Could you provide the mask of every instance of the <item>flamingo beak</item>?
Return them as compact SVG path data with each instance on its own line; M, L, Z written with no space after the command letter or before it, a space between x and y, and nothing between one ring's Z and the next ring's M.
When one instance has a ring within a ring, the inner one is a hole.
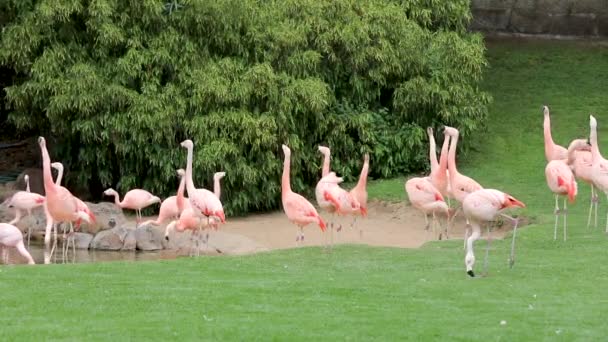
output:
M505 206L504 206L505 208L516 207L525 208L526 206L524 203L512 197L509 197Z
M444 201L444 199L440 193L438 192L436 193L435 194L435 201Z

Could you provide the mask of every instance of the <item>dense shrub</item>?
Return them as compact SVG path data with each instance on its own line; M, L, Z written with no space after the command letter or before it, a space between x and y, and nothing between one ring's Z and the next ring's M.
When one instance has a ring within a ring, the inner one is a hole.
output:
M319 179L321 156L316 147L321 142L333 148L333 167L348 180L356 180L364 152L371 152L371 176L391 176L425 168L427 141L424 129L427 125L450 124L459 127L465 135L481 127L489 97L477 88L485 63L482 37L465 31L470 15L468 1L310 0L183 0L166 3L152 0L52 0L40 1L4 0L5 23L0 43L0 64L13 69L16 75L6 92L11 111L9 121L19 129L33 129L60 139L56 156L77 176L67 180L77 185L99 183L103 186L117 186L120 191L139 186L164 196L174 192L177 182L174 169L185 166L185 152L178 143L188 137L195 142L195 184L210 187L213 172L225 170L223 199L230 214L275 208L280 204L281 143L286 143L293 149L293 188L301 192Z

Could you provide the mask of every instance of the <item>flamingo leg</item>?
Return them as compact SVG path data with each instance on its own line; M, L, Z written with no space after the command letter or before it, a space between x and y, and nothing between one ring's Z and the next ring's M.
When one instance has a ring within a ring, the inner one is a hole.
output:
M7 265L8 263L8 250L6 246L1 246L2 252L2 254L3 264Z
M473 248L473 243L479 238L480 234L480 229L478 225L474 225L472 228L472 234L467 239L467 249L465 259L465 263L468 276L474 277L473 267L475 262L475 258Z
M558 239L557 238L557 233L558 217L560 213L558 198L558 195L555 195L555 208L554 212L555 216L554 231L554 240Z
M564 225L563 236L565 242L567 238L567 201L565 197L564 196L563 204L564 202L563 208L563 212L564 216L563 221Z
M590 206L588 215L587 228L590 228L591 221L593 209L594 207L594 202L595 196L594 198L595 193L594 189L594 185L592 183L591 188L591 193Z
M489 223L487 227L487 241L485 257L484 261L483 272L484 275L487 275L488 262L489 258L489 253L491 242L491 232L493 227L493 223Z
M511 252L509 260L509 264L510 268L512 268L515 262L515 242L517 229L519 221L519 220L520 219L511 217L505 214L499 214L502 216L508 219L510 219L514 227L513 232L512 243L511 248Z
M597 216L598 209L599 197L598 193L598 189L593 185L592 184L594 191L594 195L593 199L594 205L594 215L595 223L594 221L595 227L596 229L598 225L598 214Z

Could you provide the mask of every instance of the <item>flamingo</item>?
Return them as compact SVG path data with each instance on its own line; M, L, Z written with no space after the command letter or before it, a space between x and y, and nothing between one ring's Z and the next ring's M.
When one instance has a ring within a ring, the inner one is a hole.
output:
M466 196L462 204L463 211L465 216L472 226L472 233L467 239L466 253L465 260L466 271L469 276L474 277L473 267L475 263L475 258L473 248L473 243L480 237L481 231L481 224L494 220L497 215L500 215L515 221L510 263L512 267L514 260L514 247L517 224L518 220L501 213L501 211L508 208L517 207L525 208L525 204L511 196L501 191L493 189L480 189ZM489 245L486 251L486 265L487 263L487 254L489 250ZM488 235L488 243L490 238Z
M223 223L226 221L222 204L219 198L213 193L205 189L196 189L193 182L192 175L193 143L190 139L182 141L181 146L187 149L187 165L185 177L186 177L186 188L190 204L196 215L201 218L204 216L206 217L209 225L210 217L215 216Z
M321 218L312 204L302 196L292 191L290 185L290 162L291 150L285 145L281 145L284 153L284 164L281 182L282 196L282 203L284 211L289 220L299 228L299 231L296 237L296 241L303 241L304 237L303 228L309 224L314 223L318 224L323 233L326 229L326 225L322 218Z
M78 210L82 212L88 216L88 219L84 222L91 223L97 222L94 214L84 202L77 197L75 197L77 204ZM61 182L64 169L63 164L59 162L53 162L50 166L58 171L58 175L55 181L55 185L61 185ZM78 219L76 222L76 230L80 225L82 220Z
M408 180L405 184L405 191L412 206L420 211L424 214L426 223L425 230L429 229L428 215L432 214L432 229L434 234L437 220L435 215L438 213L443 213L448 214L448 206L439 190L427 179L422 177L416 177Z
M368 213L368 209L367 204L368 194L366 188L367 178L369 170L369 155L367 152L364 156L364 161L358 181L355 187L350 190L350 193L359 204L359 210L354 212L354 219L350 227L353 228L356 222L358 216L366 217ZM360 237L362 237L362 228L359 229Z
M432 127L428 127L427 131L429 138L429 154L431 167L431 171L429 178L434 187L439 190L443 197L448 199L448 208L450 205L449 201L450 189L448 170L448 156L449 136L445 136L442 146L439 162L437 161L436 146Z
M597 122L594 116L590 114L590 136L592 159L592 173L591 175L593 183L598 190L604 192L608 196L608 160L604 159L599 150L599 144L597 136ZM606 233L608 233L608 213L607 211L606 226Z
M178 219L171 222L165 229L165 239L169 241L170 232L177 230L178 232L182 232L188 229L192 231L193 238L196 233L204 226L206 226L207 221L200 218L195 215L188 201L184 201L184 190L181 183L176 197L176 201L180 214ZM221 194L220 180L225 176L225 172L216 172L214 175L214 196L215 194L219 199ZM182 182L185 178L185 171L179 168L178 173L182 178ZM214 216L213 219L217 225L218 218ZM208 233L205 241L207 244L209 238ZM201 252L200 251L197 247L197 252ZM192 239L191 243L195 241Z
M167 198L162 202L160 207L159 214L156 220L150 220L146 221L141 224L143 226L150 224L158 226L159 225L171 218L179 219L180 211L177 202L177 195L174 195ZM183 193L185 186L185 173L183 169L177 170L177 174L180 178L180 182L178 188L177 193Z
M545 155L547 162L554 160L562 160L568 158L568 154L567 149L562 146L555 144L552 138L551 132L551 128L549 108L547 106L543 106L544 121L543 123L544 137L544 141Z
M321 209L331 214L330 227L332 231L332 238L333 240L334 214L343 215L347 215L359 210L360 206L351 194L338 185L343 182L343 177L337 177L335 172L330 172L330 148L323 146L319 146L318 149L324 156L322 171L322 177L315 189L315 194L317 202ZM342 228L340 224L337 229L338 233Z
M592 180L592 152L584 150L586 151L575 151L574 156L574 161L569 154L568 163L576 178L590 185L591 191L591 196L587 225L588 229L590 227L592 214L594 211L595 222L594 226L597 228L598 221L597 210L599 199L596 188Z
M51 171L51 163L46 144L45 137L39 137L38 142L41 150L43 165L43 177L46 196L46 206L45 212L52 223L50 224L47 223L45 235L45 245L50 244L51 227L55 227L56 232L56 224L60 222L68 222L70 226L70 235L73 231L73 222L79 219L87 221L91 218L85 212L78 210L78 204L75 198L68 189L54 183L53 182ZM54 244L50 254L52 255L55 245ZM69 239L68 244L69 247Z
M569 162L574 160L575 151L579 150L590 149L587 141L583 139L575 139L570 145L568 151L568 159L564 160L552 160L546 165L545 174L548 187L555 195L555 209L554 240L557 240L557 227L560 214L564 213L564 241L566 241L567 229L567 207L566 198L564 198L563 205L563 210L560 210L558 202L560 196L567 196L570 202L573 203L577 194L577 184L573 173L569 166Z
M15 218L7 224L13 225L20 221L22 217L22 211L26 211L27 215L31 215L31 210L44 205L46 200L45 197L39 194L30 192L29 181L29 176L25 174L24 178L26 183L26 191L18 191L5 203L8 208L15 208ZM28 226L28 246L30 245L31 227L32 226Z
M23 236L21 232L18 228L11 224L4 223L0 223L0 247L2 250L3 261L6 265L8 262L8 252L7 248L12 247L16 248L21 255L26 258L29 264L35 264L35 263L32 257L25 247L23 241Z
M114 196L114 200L116 205L122 208L132 209L136 211L136 226L138 226L142 219L141 213L141 209L145 208L155 203L160 203L161 201L159 197L153 195L149 192L145 190L141 189L133 189L127 192L124 196L122 201L120 201L118 193L114 189L110 188L104 191L104 195L109 196Z
M459 173L456 166L456 152L459 135L459 131L456 129L445 125L444 131L444 135L449 135L451 138L448 155L448 160L449 182L452 195L461 205L454 213L452 216L452 221L456 216L457 212L461 210L464 199L471 193L483 188L480 184L471 178ZM465 228L464 239L466 244L468 233L468 228ZM467 221L467 227L469 224L468 219Z

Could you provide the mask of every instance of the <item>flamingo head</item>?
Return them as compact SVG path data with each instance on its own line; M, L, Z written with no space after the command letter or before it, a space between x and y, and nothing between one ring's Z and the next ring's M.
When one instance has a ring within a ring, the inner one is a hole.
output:
M594 129L597 128L597 121L593 115L590 115L590 128Z
M109 196L117 195L117 193L114 189L110 188L104 191L104 195Z
M174 230L176 225L177 221L173 220L175 221L170 222L167 226L165 230L165 240L168 241L169 241L169 234L171 230Z
M283 143L282 148L284 153L286 157L289 157L291 152L288 146L284 144Z
M51 167L58 170L62 170L63 168L63 167L62 163L58 162L53 162L52 164L51 162Z
M444 126L444 134L450 135L451 137L455 137L459 135L459 131L455 128L448 126Z
M29 177L26 173L24 176L24 181L27 183L29 181Z
M428 128L427 126L427 133L429 136L433 136L433 128L429 126Z
M216 172L214 175L214 180L218 180L222 179L225 175L227 173L223 172Z
M178 169L177 172L177 174L180 178L185 176L185 170L183 169Z
M328 147L324 146L318 146L319 151L324 155L325 155L325 156L330 154L330 149Z
M545 117L549 116L549 110L548 106L544 105L542 107L543 113Z
M364 158L364 163L369 163L369 153L365 153Z
M160 203L161 201L161 199L157 196L153 196L152 198L151 196L150 202L151 204L156 203Z
M508 208L517 207L524 208L526 207L524 203L507 194L505 194L505 196L504 200L501 205L501 209Z
M212 216L214 216L220 219L220 222L225 223L225 215L223 211L224 210L216 210L213 214Z
M590 151L591 149L591 145L589 140L587 139L574 139L569 146L569 149L573 149L579 151Z
M46 147L46 142L44 137L39 137L38 139L38 143L40 147Z
M193 149L193 144L192 140L189 139L182 141L180 145L185 148L188 149Z

